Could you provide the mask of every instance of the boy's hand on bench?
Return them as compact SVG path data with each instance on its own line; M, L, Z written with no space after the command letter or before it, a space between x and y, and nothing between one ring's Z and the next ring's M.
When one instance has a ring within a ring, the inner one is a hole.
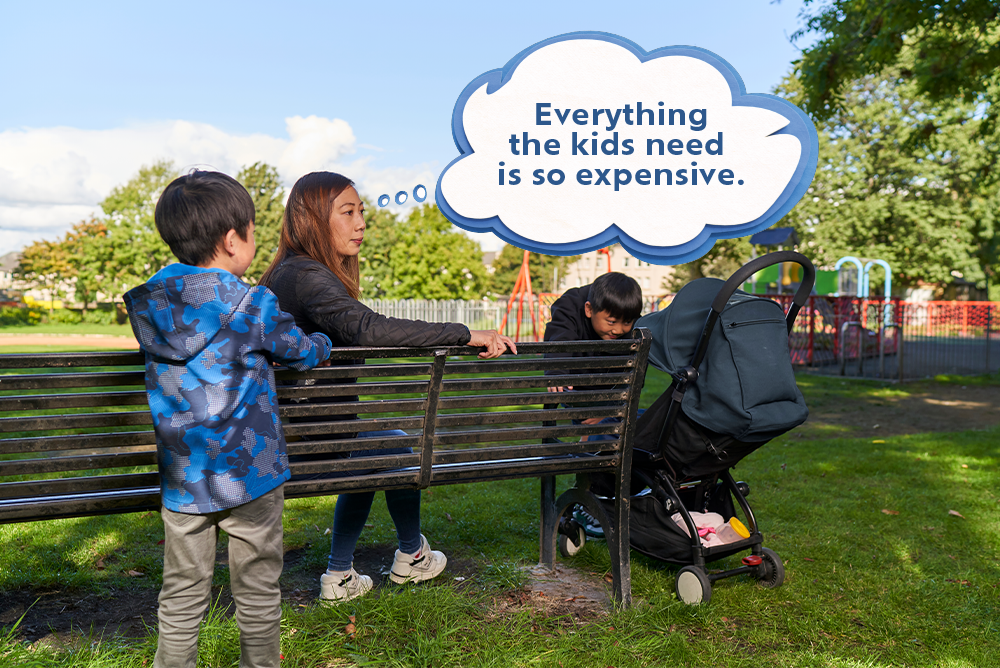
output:
M479 358L484 359L489 359L498 357L509 348L513 354L517 353L516 345L510 338L495 331L491 330L470 330L471 337L468 345L472 347L485 347L486 351L479 353Z
M551 386L546 389L550 392L557 392L572 391L574 387L570 386L566 386L552 387Z

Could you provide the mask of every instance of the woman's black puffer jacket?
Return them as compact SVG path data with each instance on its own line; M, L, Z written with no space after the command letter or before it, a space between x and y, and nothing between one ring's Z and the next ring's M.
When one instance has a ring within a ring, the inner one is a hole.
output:
M291 254L280 264L272 275L267 286L278 297L280 308L294 316L297 325L307 333L322 332L330 337L334 346L407 346L466 345L472 336L465 325L454 323L435 323L386 317L375 312L350 296L342 282L324 265L306 256Z

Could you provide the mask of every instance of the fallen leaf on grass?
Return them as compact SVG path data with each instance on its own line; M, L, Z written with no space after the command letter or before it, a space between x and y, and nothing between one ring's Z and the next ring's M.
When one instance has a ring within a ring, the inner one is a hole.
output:
M141 572L134 570L127 570L127 575L131 577L144 577L145 574Z
M604 576L604 580L609 583L613 583L613 576L609 574L605 574Z
M445 515L446 519L450 522L453 522L453 520L450 514L449 513L445 513Z
M803 560L809 562L814 562L815 560L811 558L803 557Z
M953 510L949 510L948 513L950 515L965 519L963 515L957 511Z
M329 535L332 533L331 528L328 527L324 532L323 536Z
M97 570L103 570L105 569L105 565L103 561L103 559L98 559L95 566Z
M961 467L965 469L967 469L969 468L967 464L962 464Z
M899 515L900 513L901 512L887 509L882 509L881 512L888 515Z
M956 557L952 555L947 555L949 558L953 560L957 560L957 557Z
M972 586L970 581L966 580L952 579L946 579L946 582L959 584L963 586Z
M885 440L884 440L878 439L880 440L873 440L872 443L875 444L884 444L885 442Z
M157 542L158 545L163 545L165 543L165 539L162 539Z

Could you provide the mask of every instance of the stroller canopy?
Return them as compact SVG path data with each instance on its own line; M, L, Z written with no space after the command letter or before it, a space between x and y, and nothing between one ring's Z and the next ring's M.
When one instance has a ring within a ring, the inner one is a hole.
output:
M748 442L767 441L803 423L809 414L804 399L796 384L789 354L787 327L783 310L776 302L737 291L728 301L710 337L706 355L700 367L698 380L687 388L681 406L684 414L702 427ZM635 325L651 330L653 340L648 360L658 369L674 375L690 365L713 301L724 282L718 279L706 278L693 281L683 288L668 307L640 318Z

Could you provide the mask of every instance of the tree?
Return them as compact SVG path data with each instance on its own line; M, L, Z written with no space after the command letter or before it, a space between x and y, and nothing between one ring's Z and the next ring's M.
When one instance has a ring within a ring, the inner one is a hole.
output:
M386 299L479 299L485 291L486 275L480 246L467 236L456 230L435 205L426 204L412 210L406 221L396 225L396 241L392 246L389 262L393 285L386 287Z
M32 243L23 250L15 273L24 279L46 290L49 296L49 312L53 311L53 303L58 296L63 296L62 286L74 276L74 270L65 247L60 241L41 240Z
M676 266L674 272L663 281L662 287L671 292L676 293L690 281L706 277L727 279L740 267L749 260L751 253L751 246L748 237L719 240L707 253L697 260Z
M901 288L921 281L943 285L958 277L983 285L994 252L994 222L998 205L997 187L982 183L983 166L991 164L1000 146L980 133L981 122L974 104L934 105L919 95L918 85L890 72L888 76L867 75L849 85L841 109L819 124L819 158L816 176L808 193L784 220L797 229L799 237L817 263L830 265L843 254L885 259L894 269L893 283ZM777 92L794 103L802 102L806 92L796 78L790 76ZM939 130L917 141L929 122Z
M848 0L805 0L801 16L804 26L793 35L793 40L814 32L821 37L814 45L806 49L797 65L803 85L803 108L818 119L829 118L847 108L850 87L860 78L896 69L901 81L913 83L913 95L935 102L948 102L959 97L969 104L982 104L986 122L980 130L986 134L995 129L1000 99L1000 4L995 0Z
M489 283L489 290L494 298L509 296L512 292L523 262L523 249L508 244L503 247L500 253L494 260L492 266L494 270ZM533 292L558 292L558 286L553 283L555 270L560 275L565 275L568 266L579 260L581 256L557 256L529 253L529 271Z
M126 184L115 187L100 205L106 216L107 234L104 241L111 247L98 249L96 243L93 250L109 258L106 272L102 276L100 291L117 301L124 292L145 282L150 276L175 260L169 248L161 239L155 227L154 216L155 205L162 191L178 174L170 161L160 161L149 166L145 166Z
M256 283L273 259L278 247L284 210L285 192L276 168L266 163L257 162L252 165L243 167L235 178L247 189L254 203L256 213L255 228L256 254L244 277L249 283Z
M365 299L384 299L393 285L393 272L391 260L393 252L397 247L399 224L395 215L383 208L376 208L368 199L362 199L366 214L366 228L359 260L361 279L361 297ZM406 253L406 249L401 248L399 252Z
M107 241L108 226L102 221L94 218L76 224L68 231L62 243L72 265L75 279L75 299L83 303L83 310L86 311L90 303L98 301L98 291L111 263L111 248Z

